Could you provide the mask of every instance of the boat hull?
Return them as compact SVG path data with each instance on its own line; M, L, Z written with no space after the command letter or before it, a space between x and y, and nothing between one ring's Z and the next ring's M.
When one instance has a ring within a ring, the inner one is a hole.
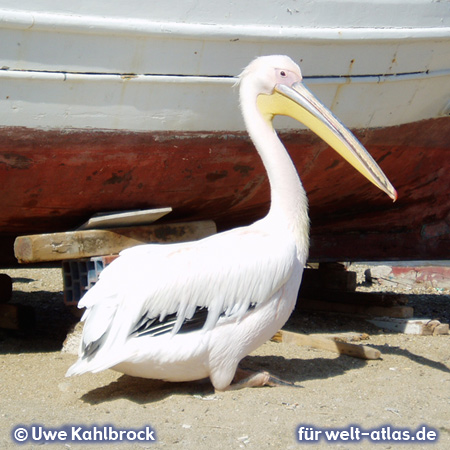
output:
M0 233L3 244L0 257L13 259L12 242L17 235L74 229L96 212L172 206L173 211L165 220L215 219L220 230L249 223L265 215L269 204L269 187L261 162L246 135L238 104L237 74L257 55L286 54L301 65L306 86L348 127L356 132L399 191L399 199L394 205L316 137L286 118L275 117L275 123L293 158L309 196L311 221L311 258L315 260L438 259L449 258L449 222L448 181L450 133L450 16L447 2L419 0L401 2L337 0L262 0L256 10L249 2L170 0L161 3L138 0L130 3L93 0L74 10L73 1L0 1L0 182Z
M264 216L269 207L269 186L263 166L245 132L129 132L90 130L39 130L20 127L0 128L0 176L5 194L0 197L0 229L3 245L2 254L11 256L11 241L17 235L63 231L76 228L92 215L101 211L118 211L171 206L173 210L166 221L210 219L215 220L220 230L248 224ZM450 118L441 118L379 129L355 130L355 134L369 150L398 190L399 200L395 203L369 183L316 136L305 130L282 132L281 136L297 168L309 197L311 225L311 247L310 256L312 260L364 260L447 259L450 247L450 205L448 201L450 164Z

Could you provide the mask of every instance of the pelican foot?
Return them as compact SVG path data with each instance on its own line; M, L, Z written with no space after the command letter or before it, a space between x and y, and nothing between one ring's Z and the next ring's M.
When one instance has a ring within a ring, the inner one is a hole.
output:
M235 379L234 377L235 382L230 385L226 390L238 390L244 388L250 387L254 387L271 386L269 387L281 386L300 387L292 383L278 378L272 375L268 371L255 372L249 369L238 368L236 372Z

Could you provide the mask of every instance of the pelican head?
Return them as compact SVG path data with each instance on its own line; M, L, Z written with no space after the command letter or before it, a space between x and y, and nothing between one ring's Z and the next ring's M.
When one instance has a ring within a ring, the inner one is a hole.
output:
M286 56L276 55L278 56L266 56L255 59L241 74L241 84L247 86L246 90L257 99L257 107L264 119L272 125L274 115L283 115L291 117L304 124L327 143L371 182L395 201L397 197L397 192L373 158L356 138L305 86L302 81L302 75L299 66Z

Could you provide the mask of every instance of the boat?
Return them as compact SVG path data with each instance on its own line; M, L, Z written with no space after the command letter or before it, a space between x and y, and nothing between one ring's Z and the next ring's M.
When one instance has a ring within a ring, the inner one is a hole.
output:
M274 122L297 167L309 197L311 224L311 261L448 260L450 244L450 19L449 3L429 0L404 1L296 0L262 0L257 8L245 2L168 0L162 3L134 0L127 2L96 0L75 5L67 0L13 3L0 0L0 176L2 193L0 197L0 261L11 264L15 236L73 230L97 213L167 207L173 210L163 221L215 220L219 231L250 223L266 214L269 203L269 189L263 167L245 132L238 106L236 83L238 74L254 57L266 54L287 54L301 65L306 85L357 135L396 187L400 198L394 204L307 130L283 117Z

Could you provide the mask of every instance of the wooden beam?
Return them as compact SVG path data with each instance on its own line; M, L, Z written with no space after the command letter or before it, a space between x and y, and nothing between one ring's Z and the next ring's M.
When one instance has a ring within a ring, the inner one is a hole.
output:
M383 317L381 316L400 318L412 318L414 311L412 307L404 306L384 306L343 303L310 299L301 299L297 304L295 311L307 310L305 311L313 311L336 312L347 314L353 314L376 317Z
M341 291L319 288L314 289L301 286L299 293L299 297L300 301L308 301L302 299L318 300L336 303L343 303L373 306L381 306L385 307L398 306L405 306L408 302L408 296L405 294L378 292L363 292L357 291L353 292Z
M200 221L194 222L167 224L158 224L145 226L117 228L101 230L85 230L57 233L22 236L16 238L14 246L15 255L20 263L30 263L85 258L114 254L133 246L148 243L168 243L192 241L206 237L216 233L216 227L214 221Z
M307 335L281 330L271 339L277 342L290 343L302 346L308 346L313 348L325 350L337 353L368 360L380 359L381 355L380 351L367 346L337 341L333 339L317 336Z

